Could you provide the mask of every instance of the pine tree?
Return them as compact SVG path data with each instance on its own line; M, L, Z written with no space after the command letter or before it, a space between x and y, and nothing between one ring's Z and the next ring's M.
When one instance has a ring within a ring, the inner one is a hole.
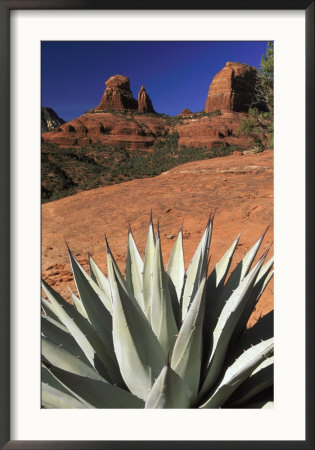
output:
M273 42L267 42L266 54L262 55L260 66L257 76L255 103L260 106L262 106L272 113L274 108L274 46Z

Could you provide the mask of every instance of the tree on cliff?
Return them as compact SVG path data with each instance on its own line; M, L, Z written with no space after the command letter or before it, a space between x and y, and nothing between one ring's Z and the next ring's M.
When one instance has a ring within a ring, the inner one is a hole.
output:
M269 112L273 113L274 105L274 46L273 42L267 42L266 54L263 54L261 60L260 67L258 71L255 91L255 103L258 105L263 105Z

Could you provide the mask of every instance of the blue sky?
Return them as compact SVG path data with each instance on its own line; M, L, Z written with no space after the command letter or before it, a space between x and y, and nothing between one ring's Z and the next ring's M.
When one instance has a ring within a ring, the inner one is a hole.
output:
M140 86L144 84L157 112L175 115L187 108L194 112L201 111L204 107L209 86L215 74L222 69L227 61L235 61L259 67L261 56L265 53L267 42L261 41L117 41L43 41L41 50L42 74L42 105L51 107L66 121L72 120L99 103L105 88L104 82L111 76L118 74L129 76L132 91L136 99Z

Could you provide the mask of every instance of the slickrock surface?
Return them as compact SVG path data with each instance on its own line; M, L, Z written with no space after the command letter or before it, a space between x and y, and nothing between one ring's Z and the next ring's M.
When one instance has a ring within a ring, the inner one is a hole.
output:
M210 85L207 100L206 98L205 111L207 112L211 112L215 110L228 111L234 111L247 112L253 98L253 94L255 86L257 70L249 65L235 62L227 62L224 68L220 72L216 74Z
M106 271L105 232L120 268L124 271L128 227L130 223L141 254L143 255L150 213L152 208L155 227L159 219L164 261L166 265L180 227L183 223L185 262L187 267L204 230L210 211L216 209L211 247L210 271L238 234L242 233L232 269L270 224L258 257L270 246L270 256L273 252L273 151L267 151L257 154L236 155L189 163L175 168L154 178L141 179L80 193L42 206L42 276L69 300L68 284L75 290L65 243L67 242L78 260L87 268L87 253L90 252L102 270ZM250 324L254 323L258 318L273 309L273 286L271 281L250 320Z

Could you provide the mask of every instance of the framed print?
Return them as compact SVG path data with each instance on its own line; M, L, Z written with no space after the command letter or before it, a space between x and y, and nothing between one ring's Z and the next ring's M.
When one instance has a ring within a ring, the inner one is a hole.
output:
M0 1L1 39L1 120L2 282L3 292L1 322L1 448L178 449L314 448L313 341L312 272L314 268L313 210L314 156L314 2L242 3L237 9L228 2L192 5L184 1L181 5L112 3L67 1L6 1Z

